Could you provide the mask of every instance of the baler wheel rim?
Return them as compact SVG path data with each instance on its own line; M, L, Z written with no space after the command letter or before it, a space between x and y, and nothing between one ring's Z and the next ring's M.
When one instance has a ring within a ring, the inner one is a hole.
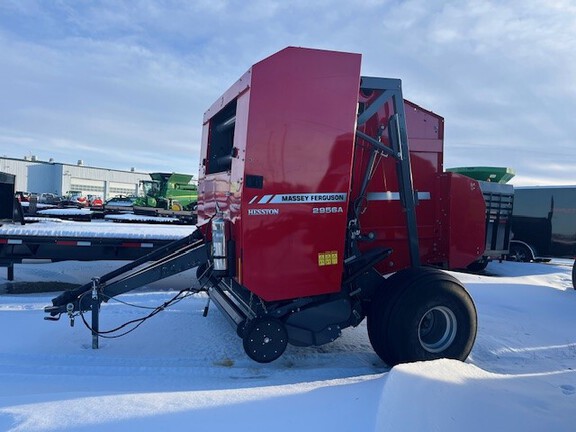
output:
M431 353L438 353L443 351L450 347L456 336L457 332L457 320L454 313L450 308L443 306L436 306L431 308L422 317L418 326L418 338L422 348Z

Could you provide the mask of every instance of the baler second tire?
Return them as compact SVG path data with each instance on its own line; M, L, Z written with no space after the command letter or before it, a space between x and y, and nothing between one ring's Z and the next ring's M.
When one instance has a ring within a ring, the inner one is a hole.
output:
M376 352L390 367L400 363L447 358L465 360L473 347L477 329L477 318L475 306L470 296L458 280L440 270L424 268L416 268L401 271L392 276L374 300L367 321L369 339Z
M256 318L246 323L242 333L243 335L243 346L246 353L252 360L261 363L268 363L274 361L282 355L287 347L288 337L286 329L284 325L280 320L272 318L263 317Z

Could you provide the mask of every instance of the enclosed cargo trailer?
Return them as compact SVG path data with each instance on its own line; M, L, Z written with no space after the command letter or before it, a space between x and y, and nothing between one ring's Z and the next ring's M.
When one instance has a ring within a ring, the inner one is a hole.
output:
M576 258L576 186L542 186L540 187L516 187L511 229L513 237L510 248L510 258L519 261L548 260L552 258Z

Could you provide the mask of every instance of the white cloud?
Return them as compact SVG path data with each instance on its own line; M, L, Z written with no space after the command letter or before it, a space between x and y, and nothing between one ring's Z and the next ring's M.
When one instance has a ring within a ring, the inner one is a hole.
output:
M576 56L576 6L571 1L513 0L505 2L480 0L333 1L196 1L172 0L138 1L102 0L94 2L15 0L0 3L0 80L8 84L0 105L0 154L22 141L42 149L60 142L71 143L67 151L81 150L89 156L73 154L69 160L83 159L96 165L113 164L111 168L133 166L136 157L143 170L196 170L203 113L224 90L257 61L288 45L344 50L363 53L363 74L403 78L405 96L446 118L446 165L493 165L514 167L520 179L540 176L550 182L561 179L571 183L571 169L538 170L538 162L570 167L576 164L574 147L576 100Z

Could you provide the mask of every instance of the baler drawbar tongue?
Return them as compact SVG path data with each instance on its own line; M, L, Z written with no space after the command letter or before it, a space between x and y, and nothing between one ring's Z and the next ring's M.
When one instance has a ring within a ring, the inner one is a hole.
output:
M198 230L188 236L170 243L163 247L75 289L64 292L52 300L52 306L45 307L44 311L53 317L63 313L70 313L82 310L86 311L91 309L91 303L86 293L94 289L95 281L98 292L105 298L113 297L130 291L145 285L185 271L207 262L206 244Z

